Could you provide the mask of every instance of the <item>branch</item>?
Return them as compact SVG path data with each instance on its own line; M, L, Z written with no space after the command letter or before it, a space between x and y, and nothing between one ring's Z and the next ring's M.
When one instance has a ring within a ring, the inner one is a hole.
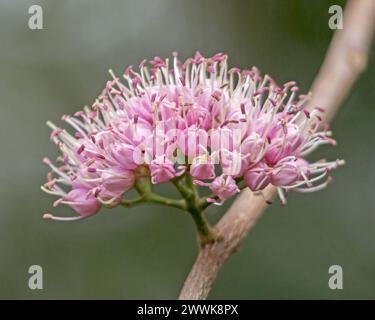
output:
M339 106L348 94L352 86L361 72L365 70L368 58L368 53L374 29L375 15L375 0L352 0L347 3L344 15L344 28L335 32L334 36L322 66L312 86L311 90L314 94L308 106L319 106L325 108L325 121L331 121ZM238 249L241 243L263 213L267 205L262 197L254 195L247 189L242 191L240 195L216 226L219 235L222 240L205 246L201 249L180 293L179 299L199 300L206 299L221 267L230 255ZM271 186L264 189L265 199L271 199L275 193L275 188Z

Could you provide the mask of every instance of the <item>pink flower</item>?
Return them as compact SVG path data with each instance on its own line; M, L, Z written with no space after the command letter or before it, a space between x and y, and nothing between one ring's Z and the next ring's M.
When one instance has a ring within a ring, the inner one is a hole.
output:
M210 157L205 155L194 158L193 162L190 168L190 172L191 176L197 179L203 180L208 179L213 179L215 176L215 167L213 163L211 161Z
M64 198L62 202L63 203L67 204L76 211L80 215L84 217L95 214L100 208L100 203L93 195L89 193L87 189L78 188L80 189L72 189Z
M182 153L182 154L187 156L192 159L198 156L207 152L208 140L208 135L207 131L197 128L194 124L192 126L186 129L182 130L177 133L177 141L179 149Z
M269 141L270 145L265 155L265 161L271 165L275 165L279 161L289 156L299 155L299 147L303 145L303 137L299 133L297 125L288 125L284 124L283 126L281 125L276 126L273 130L268 136Z
M235 194L239 192L239 188L237 186L235 180L230 176L226 176L222 175L220 176L215 178L212 183L207 186L211 189L212 193L218 197L220 201L215 204L220 204Z
M153 184L165 183L183 174L193 177L198 185L209 188L221 203L238 192L240 183L259 193L269 184L276 186L283 203L289 191L311 192L324 188L330 180L327 173L342 164L341 160L330 162L320 161L309 164L304 158L308 153L323 144L335 144L330 132L322 124L322 108L305 110L309 95L297 95L298 89L293 81L280 86L269 76L262 77L255 67L248 70L233 68L228 70L227 55L220 53L209 58L198 53L193 57L181 62L175 53L170 61L158 57L141 63L138 70L128 67L120 78L110 71L111 78L90 108L86 107L72 116L64 115L61 119L73 128L71 133L48 122L52 130L51 138L60 152L55 164L46 158L43 162L51 168L42 190L59 198L54 205L66 204L75 210L80 217L95 213L101 205L115 206L141 177L137 175L141 166ZM46 218L58 220L74 220L78 218L60 218L47 214Z
M106 191L114 195L119 197L133 187L135 180L135 175L133 171L119 167L114 167L109 170L102 173L102 180L103 178L102 186Z
M151 176L151 180L153 184L157 184L164 183L169 181L178 175L179 173L175 170L173 162L168 159L163 158L159 158L152 161L150 165Z
M122 143L118 143L110 146L108 151L111 155L114 161L117 162L120 167L130 170L134 170L138 165L137 166L137 161L141 156L142 155L138 154L136 149L133 145Z
M293 184L300 180L300 179L304 173L307 178L308 172L308 162L303 159L291 159L278 164L274 169L273 167L272 173L270 179L273 185L282 187L283 186L288 186Z
M252 167L245 173L244 178L245 184L253 191L258 191L264 189L271 181L269 169L265 163L261 162Z

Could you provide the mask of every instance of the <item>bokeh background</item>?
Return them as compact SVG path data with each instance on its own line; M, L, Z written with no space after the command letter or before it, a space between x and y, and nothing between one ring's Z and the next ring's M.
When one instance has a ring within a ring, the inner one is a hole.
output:
M205 56L221 51L229 53L231 66L248 67L256 64L263 72L271 74L278 82L297 80L303 90L307 91L319 68L332 35L328 25L328 7L332 4L345 5L344 1L210 0L152 0L117 1L83 0L46 1L1 0L0 5L0 279L0 298L62 299L97 298L132 299L172 299L176 297L197 253L194 230L190 217L174 209L155 206L145 206L132 209L116 208L76 223L55 223L41 220L42 213L51 210L53 198L39 191L48 169L40 162L44 155L55 158L56 152L45 123L49 119L58 124L62 114L75 112L86 104L91 104L109 77L107 71L110 67L119 73L128 65L158 55L164 57L176 49L186 58L199 49ZM348 165L333 173L334 181L325 191L307 195L293 193L286 208L275 202L248 237L239 251L225 264L209 298L242 299L301 299L375 298L375 204L374 189L375 173L374 150L375 53L372 49L368 69L357 83L332 124L333 131L340 144L335 147L322 148L311 157L345 158ZM344 272L344 290L334 292L328 288L328 267L335 264L342 265ZM44 11L44 30L28 30L28 7L33 4L40 4ZM44 273L44 289L32 291L28 287L28 267L33 264L42 265ZM214 222L220 218L227 206L209 209L209 219ZM57 214L66 214L69 208L57 208L52 211Z

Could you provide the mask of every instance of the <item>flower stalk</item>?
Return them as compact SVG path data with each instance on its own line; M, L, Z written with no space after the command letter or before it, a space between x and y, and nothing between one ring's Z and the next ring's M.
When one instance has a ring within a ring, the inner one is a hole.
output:
M152 187L151 178L147 167L139 167L136 173L137 178L134 187L139 194L138 198L130 200L121 199L116 205L120 204L125 207L133 207L141 204L152 203L173 207L187 212L192 216L197 232L198 244L202 247L217 240L217 235L215 230L209 223L204 213L204 209L208 207L211 203L207 202L206 197L200 197L197 188L193 183L191 177L187 175L183 175L173 180L171 180L181 195L183 199L175 199L162 196L153 192Z
M203 210L198 207L193 206L188 208L188 211L191 215L194 221L197 231L198 240L200 247L204 247L206 245L214 242L218 239L218 235L216 231L209 223L205 215Z
M179 178L171 181L172 182L185 200L186 204L186 209L192 217L196 227L198 235L198 241L201 247L213 242L218 238L215 230L209 223L204 213L204 209L210 204L206 198L200 198L198 191L191 178L192 177L188 175L184 175L183 179Z

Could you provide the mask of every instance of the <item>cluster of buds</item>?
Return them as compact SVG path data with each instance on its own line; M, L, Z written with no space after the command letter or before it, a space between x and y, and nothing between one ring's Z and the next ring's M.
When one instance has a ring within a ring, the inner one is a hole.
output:
M204 198L203 208L211 203L220 204L246 187L259 194L269 185L276 186L282 203L285 204L289 191L311 192L324 188L330 181L329 171L342 164L343 160L309 162L303 157L319 146L325 144L335 144L327 127L322 122L322 109L318 108L307 110L306 105L310 95L298 95L298 88L293 81L280 86L268 75L262 77L256 68L245 70L234 68L228 70L227 55L219 53L206 59L198 51L194 57L182 62L174 52L172 60L156 57L149 61L143 60L136 71L132 65L126 69L121 80L110 70L112 80L108 81L103 91L91 107L87 107L71 116L65 115L61 118L73 128L73 134L48 122L52 130L51 138L61 153L55 165L46 157L43 162L52 169L42 189L46 192L59 197L53 205L67 204L79 214L73 217L58 217L45 213L44 218L59 220L76 220L95 214L102 205L113 206L126 203L123 196L133 187L146 199L162 202L161 197L150 197L149 185L173 182L180 190L182 195L189 195L188 188L209 187L211 195ZM165 200L166 204L184 205L182 203Z

